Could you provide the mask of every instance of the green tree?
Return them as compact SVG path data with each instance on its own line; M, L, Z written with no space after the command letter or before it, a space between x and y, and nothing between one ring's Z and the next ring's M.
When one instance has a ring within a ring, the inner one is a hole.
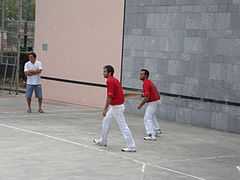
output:
M22 0L22 19L28 21L34 21L35 19L35 0ZM6 17L11 20L18 20L19 12L19 0L5 0L6 4L6 9L5 7L6 13Z
M17 0L5 0L6 5L5 6L5 15L7 19L10 19L17 20L18 12L17 4Z
M34 21L35 19L35 4L36 6L35 0L23 0L23 19L27 21Z

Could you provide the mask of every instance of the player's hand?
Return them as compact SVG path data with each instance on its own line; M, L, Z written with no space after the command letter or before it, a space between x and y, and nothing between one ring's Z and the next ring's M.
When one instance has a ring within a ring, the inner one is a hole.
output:
M103 109L105 110L102 112L103 117L105 117L107 113L107 109Z
M140 105L136 108L139 109L143 108L142 107L142 105Z
M28 76L32 76L33 75L32 71L30 71L27 73Z

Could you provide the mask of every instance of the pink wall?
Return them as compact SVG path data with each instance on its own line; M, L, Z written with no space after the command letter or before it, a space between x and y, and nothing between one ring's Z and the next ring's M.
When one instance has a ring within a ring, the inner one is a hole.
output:
M106 64L112 64L116 70L116 76L120 77L123 25L124 0L41 0L37 0L36 21L36 34L35 49L38 55L38 58L42 61L44 70L42 75L45 76L64 79L87 82L105 84L102 74L102 67ZM96 106L101 106L104 104L105 92L104 88L57 82L46 80L42 80L44 89L45 98L64 101L74 103ZM48 43L48 50L43 52L42 45Z

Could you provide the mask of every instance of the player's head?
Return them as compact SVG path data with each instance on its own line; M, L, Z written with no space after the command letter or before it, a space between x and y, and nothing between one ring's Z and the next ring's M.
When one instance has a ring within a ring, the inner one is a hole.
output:
M148 79L150 73L149 72L147 69L142 69L141 68L140 73L139 79L142 80Z
M108 78L109 76L113 76L114 72L114 70L113 66L109 65L105 65L107 66L104 66L103 72L104 78Z
M36 53L32 52L31 51L28 55L28 57L31 62L35 62L37 56Z

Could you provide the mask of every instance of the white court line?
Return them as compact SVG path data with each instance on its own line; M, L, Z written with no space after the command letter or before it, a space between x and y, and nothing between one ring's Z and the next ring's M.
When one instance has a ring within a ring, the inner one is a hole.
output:
M50 111L52 110L48 110L44 113L40 115L42 115L50 113L59 113L63 112L67 114L68 113L73 113L71 112L79 113L77 112L88 111L89 113L94 112L101 112L101 110L85 109L80 109L78 110L58 110ZM24 113L24 114L28 112L24 111L18 110L20 111L15 112L17 111L13 112L15 111L7 111L1 112L0 110L0 114L15 114ZM37 110L36 113L38 113ZM35 113L34 111L33 113ZM86 113L88 112L84 112Z
M180 171L178 171L168 168L157 165L151 164L152 163L147 163L147 165L153 167L167 171L177 174L184 176L193 178L194 179L203 180L207 180L205 179L200 177L194 176L190 174L185 173Z
M144 180L145 178L145 172L146 164L143 164L142 167L142 179L140 180Z
M112 155L116 157L131 161L141 165L142 169L142 170L146 171L145 170L146 165L153 167L170 172L176 174L180 175L194 179L201 180L207 180L205 179L200 177L194 176L190 174L164 167L152 164L152 163L145 162L125 156L121 155L111 152L101 149L89 146L88 145L76 142L62 138L57 137L34 131L20 128L13 126L12 126L5 124L0 124L1 127L3 127L16 130L19 131L31 134L33 134L49 138L57 141L64 142L66 143L75 145L100 152L104 152Z
M238 166L236 167L239 172L240 172L240 166Z
M172 160L168 160L158 161L159 163L163 163L167 162L165 163L171 162L169 163L174 162L181 162L192 161L207 160L213 160L220 159L229 158L233 158L240 157L240 156L234 155L222 155L220 156L216 156L204 157L198 158L184 159Z
M99 112L103 111L100 109L84 109L78 108L80 109L68 110L64 109L54 110L47 110L46 113L51 112L52 113L67 112L80 112L83 111L94 112L98 111L96 112L100 111Z
M142 169L142 173L145 173L145 170L146 164L143 164Z
M48 113L48 112L40 114L41 113L35 112L37 113L25 114L26 113L22 114L7 112L9 113L2 113L5 114L11 114L7 116L4 116L0 117L0 119L13 118L26 118L24 117L37 118L42 117L57 116L61 115L61 116L65 115L69 116L70 115L96 115L92 113L94 112L96 113L97 111L88 112L84 112L78 111L79 112L73 111L72 112L68 112L59 114L57 114L59 112L56 112L56 114L52 114Z

